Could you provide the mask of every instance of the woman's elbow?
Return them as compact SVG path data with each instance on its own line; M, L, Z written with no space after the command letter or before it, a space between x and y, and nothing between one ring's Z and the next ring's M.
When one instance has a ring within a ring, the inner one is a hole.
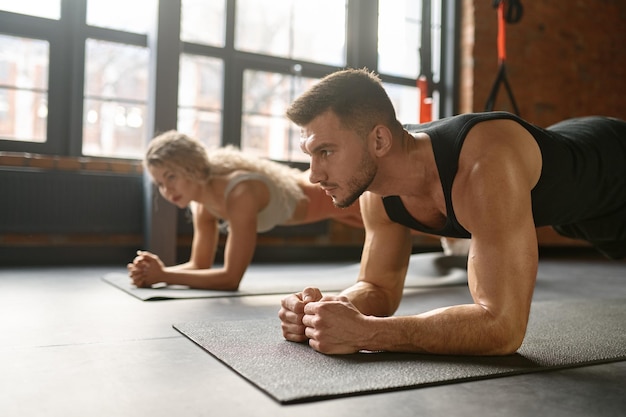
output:
M239 287L244 275L245 271L241 272L237 271L227 271L224 275L220 289L224 291L238 291Z

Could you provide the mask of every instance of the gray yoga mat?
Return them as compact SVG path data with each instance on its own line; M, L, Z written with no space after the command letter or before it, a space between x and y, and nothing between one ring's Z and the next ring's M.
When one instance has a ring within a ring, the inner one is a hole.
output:
M445 356L399 353L359 353L350 355L328 356L316 352L307 345L285 341L282 336L278 319L175 324L174 328L277 401L284 404L321 400L333 398L446 384L601 363L626 359L626 300L574 300L559 302L536 302L532 307L528 331L522 346L515 355L494 357Z
M101 278L106 282L143 301L154 301L174 299L184 299L230 297L254 295L286 294L300 291L309 286L315 286L326 292L340 291L355 283L360 267L358 263L343 265L321 263L304 266L297 264L266 265L262 264L252 265L248 268L238 291L224 291L191 289L184 286L173 286L157 285L153 288L136 288L126 273L107 273ZM417 288L467 284L466 257L454 256L445 256L440 252L411 255L405 284L405 288Z

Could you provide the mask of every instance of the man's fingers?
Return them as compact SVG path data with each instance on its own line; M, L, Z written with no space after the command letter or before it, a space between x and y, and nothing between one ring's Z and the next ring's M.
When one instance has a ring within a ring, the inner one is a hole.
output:
M307 340L307 338L304 334L305 330L305 326L302 324L302 320L303 314L298 314L290 310L283 308L279 312L279 317L281 321L281 326L283 335L285 339L290 341L297 342L302 342Z
M303 313L299 313L295 312L294 311L283 307L279 310L279 314L278 315L281 321L287 323L301 324L302 322Z
M281 312L279 312L279 317L283 318L280 314L288 312L293 312L297 314L302 314L303 310L304 304L301 299L301 293L296 293L298 294L293 294L286 297L281 300Z
M305 302L309 302L318 301L322 299L322 295L321 291L317 288L311 287L306 287L302 292L302 300Z
M319 301L322 297L321 291L317 288L309 287L298 293L289 295L281 300L281 308L278 314L281 321L282 332L285 339L294 342L305 342L308 338L305 333L307 327L303 324L304 310L306 305L312 302Z
M281 325L282 329L283 337L287 340L295 342L302 342L308 339L305 333L305 328L303 325L291 324L283 322Z

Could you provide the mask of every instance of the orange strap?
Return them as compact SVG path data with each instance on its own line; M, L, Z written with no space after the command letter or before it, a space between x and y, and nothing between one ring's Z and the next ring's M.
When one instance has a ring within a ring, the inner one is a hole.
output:
M419 116L418 114L419 123L426 123L432 121L432 98L428 97L428 81L426 77L422 75L418 78L417 82L417 86L420 92L419 109Z
M504 10L505 2L501 1L498 5L497 13L498 21L498 35L497 39L498 59L499 62L504 62L506 59L506 23L504 15Z
M492 4L494 8L497 8L498 26L498 38L497 42L498 46L498 58L499 62L504 62L506 59L506 37L505 33L506 23L518 23L522 18L524 9L521 0L494 0Z

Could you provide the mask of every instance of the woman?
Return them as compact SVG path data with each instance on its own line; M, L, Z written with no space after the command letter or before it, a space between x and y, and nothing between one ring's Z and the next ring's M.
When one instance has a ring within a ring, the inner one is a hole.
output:
M253 256L256 244L257 233L267 231L278 225L296 225L331 219L356 227L363 227L358 203L344 209L337 208L320 187L309 182L308 173L268 160L249 156L230 146L208 153L200 142L176 131L168 131L150 141L144 160L144 165L164 198L178 207L190 209L194 228L191 256L188 262L167 268L156 254L139 250L133 262L126 265L135 286L146 287L162 282L172 285L185 285L192 288L222 290L236 290ZM213 268L220 228L228 227L223 267Z

